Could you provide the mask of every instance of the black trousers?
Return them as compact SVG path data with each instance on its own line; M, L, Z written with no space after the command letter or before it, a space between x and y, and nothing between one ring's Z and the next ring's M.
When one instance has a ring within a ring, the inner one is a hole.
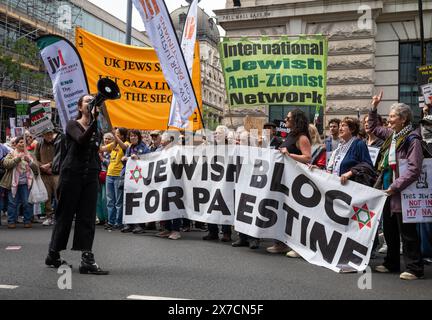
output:
M214 234L218 234L219 230L218 225L216 224L210 224L209 222L208 227L208 229L209 233ZM222 225L222 231L224 234L228 234L231 235L231 225Z
M388 248L384 263L387 268L392 271L400 271L400 239L402 239L403 251L403 257L406 270L417 276L423 276L424 270L420 246L420 238L417 229L417 225L414 223L402 223L402 213L391 213L389 202L390 199L388 199L384 208L383 227L384 235Z
M239 231L239 239L242 241L256 240L260 240L258 238L252 237L246 234L240 233Z
M66 249L74 216L75 216L75 226L72 250L91 251L95 233L96 205L99 181L98 176L98 172L89 172L86 174L71 173L66 171L60 177L58 192L58 204L55 212L56 222L53 231L50 244L50 250L57 252Z

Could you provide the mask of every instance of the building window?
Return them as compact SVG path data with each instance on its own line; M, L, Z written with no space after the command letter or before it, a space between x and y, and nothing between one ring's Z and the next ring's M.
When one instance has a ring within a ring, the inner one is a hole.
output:
M417 67L421 65L421 51L420 42L409 42L405 43L400 43L399 50L399 102L405 103L411 106L414 114L414 121L417 123L421 116L421 111L418 104L418 92L417 71ZM426 42L427 64L432 64L432 41Z
M186 21L187 15L185 13L181 13L179 16L179 24L180 26L184 26L184 25Z

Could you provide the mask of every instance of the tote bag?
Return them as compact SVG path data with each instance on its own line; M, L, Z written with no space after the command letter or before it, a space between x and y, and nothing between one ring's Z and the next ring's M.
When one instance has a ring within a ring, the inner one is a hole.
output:
M34 179L34 180L31 188L28 200L29 203L34 203L32 204L46 202L48 199L48 194L40 174Z

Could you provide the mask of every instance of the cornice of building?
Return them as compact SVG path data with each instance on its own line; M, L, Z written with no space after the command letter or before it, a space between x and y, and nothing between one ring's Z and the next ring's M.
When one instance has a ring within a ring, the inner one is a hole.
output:
M280 3L260 5L263 1L255 0L256 5L252 6L233 7L224 9L214 10L218 22L223 28L227 30L235 28L240 29L250 27L251 23L255 24L259 23L262 26L287 23L286 18L301 18L306 21L314 22L350 20L357 18L362 14L361 8L369 7L373 12L374 19L383 14L384 19L389 19L396 14L403 17L411 17L417 13L418 7L418 0L406 0L400 3L395 4L394 0L365 1L351 0L342 1L340 0L328 0L324 1L320 0L290 3ZM428 0L424 1L423 10L426 12L432 10L432 1Z

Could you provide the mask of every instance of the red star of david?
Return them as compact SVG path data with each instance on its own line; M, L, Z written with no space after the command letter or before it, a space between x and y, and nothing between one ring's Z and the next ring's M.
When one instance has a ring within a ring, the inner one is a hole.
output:
M362 206L363 207L359 207L353 206L355 213L352 217L352 219L358 222L360 230L365 226L371 228L371 223L372 219L376 214L368 209L367 203Z
M131 175L130 180L135 180L136 183L138 183L141 178L142 180L141 170L142 169L137 166L136 167L134 170L130 170Z

